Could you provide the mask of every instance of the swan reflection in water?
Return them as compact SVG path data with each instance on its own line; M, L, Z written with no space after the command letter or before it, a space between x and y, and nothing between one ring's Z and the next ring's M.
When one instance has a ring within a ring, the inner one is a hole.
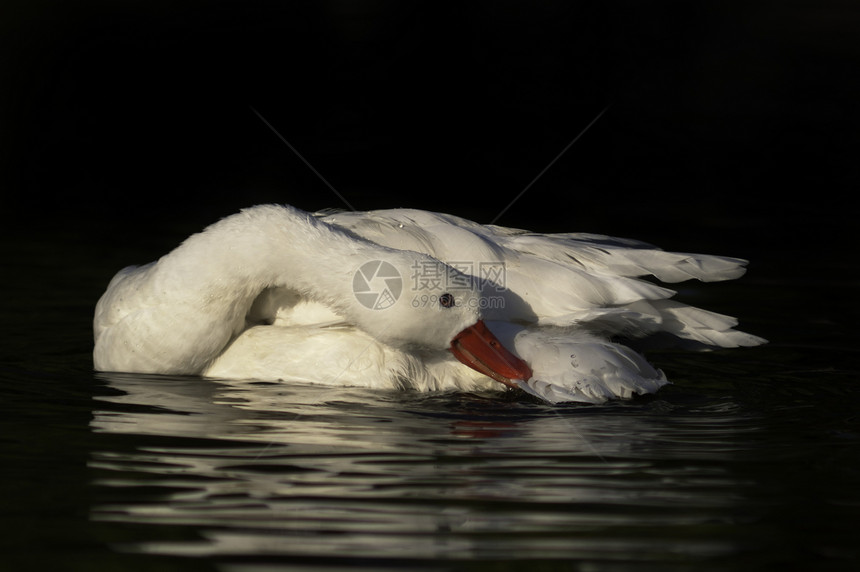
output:
M603 405L547 406L518 393L426 393L245 381L207 381L192 377L127 374L99 374L113 395L101 395L91 424L94 432L129 436L92 455L96 488L109 493L109 501L94 506L92 517L95 521L188 527L196 533L194 541L143 538L125 550L177 555L427 558L660 558L681 552L698 558L735 552L735 542L719 534L697 535L688 527L701 523L729 522L742 497L743 484L727 470L725 461L735 455L735 433L752 429L747 421L726 422L731 404L706 405L695 411L655 398Z

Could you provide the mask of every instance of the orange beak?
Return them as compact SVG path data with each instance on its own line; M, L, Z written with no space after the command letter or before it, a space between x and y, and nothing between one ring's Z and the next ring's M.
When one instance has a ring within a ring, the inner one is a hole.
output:
M517 388L516 380L527 380L532 377L532 372L529 366L522 360L507 350L480 319L476 324L465 329L456 336L451 343L450 349L456 358L466 365L510 387Z

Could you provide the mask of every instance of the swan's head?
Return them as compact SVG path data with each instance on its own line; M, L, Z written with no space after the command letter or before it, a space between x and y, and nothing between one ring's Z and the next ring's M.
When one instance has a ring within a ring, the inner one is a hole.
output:
M528 365L503 346L484 324L481 318L481 309L487 304L475 279L431 257L413 252L393 251L387 256L364 262L354 271L352 287L355 299L356 321L359 326L378 340L396 347L428 351L449 351L464 364L507 385L515 387L514 380L527 380L533 375Z

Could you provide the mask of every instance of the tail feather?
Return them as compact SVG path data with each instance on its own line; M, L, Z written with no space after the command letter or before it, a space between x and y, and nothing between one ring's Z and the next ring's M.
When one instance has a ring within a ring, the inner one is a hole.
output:
M582 235L545 235L523 234L510 237L506 242L506 246L521 253L529 254L564 264L576 263L585 270L631 277L651 275L662 281L672 283L695 279L706 282L735 279L743 275L747 261L737 258L709 255L669 252L647 245L630 241L618 242L607 237L605 242L597 241L592 234L583 240Z
M736 319L732 317L694 307L672 300L662 300L651 303L659 312L662 318L662 330L682 338L699 342L712 346L723 347L753 346L763 344L765 340L756 336L734 329L738 323Z

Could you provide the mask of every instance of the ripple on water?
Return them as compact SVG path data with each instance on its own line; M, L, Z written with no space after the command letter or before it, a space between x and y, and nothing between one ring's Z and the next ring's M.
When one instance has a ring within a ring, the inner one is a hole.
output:
M652 398L602 406L551 407L497 393L428 395L355 389L339 390L305 385L205 382L194 379L115 375L102 378L115 392L100 399L91 424L97 434L127 437L91 454L90 464L101 499L90 515L96 521L154 527L186 527L196 531L196 540L138 542L123 549L157 554L228 556L255 555L405 559L523 558L663 562L737 554L745 544L732 527L752 515L745 498L752 483L726 463L744 451L749 435L758 431L760 421L729 401L689 404L676 389Z

